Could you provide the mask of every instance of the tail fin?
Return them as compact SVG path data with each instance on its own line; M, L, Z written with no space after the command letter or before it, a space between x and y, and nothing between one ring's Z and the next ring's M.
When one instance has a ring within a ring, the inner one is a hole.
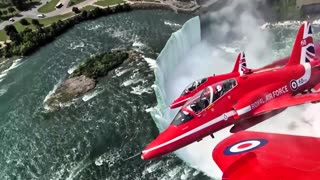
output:
M314 60L315 56L315 51L312 34L312 28L310 23L306 21L304 21L300 27L298 31L294 45L291 54L290 58L288 62L287 66L301 64L309 62Z
M245 53L244 52L240 52L237 57L236 62L234 68L232 72L235 73L233 72L238 72L241 74L239 75L246 74L248 72L252 71L251 70L247 68L245 56Z

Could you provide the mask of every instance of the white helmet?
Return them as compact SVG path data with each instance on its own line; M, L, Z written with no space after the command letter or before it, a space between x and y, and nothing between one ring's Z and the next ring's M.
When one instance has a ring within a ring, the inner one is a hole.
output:
M217 92L220 92L222 89L223 88L219 85L217 85L216 88Z

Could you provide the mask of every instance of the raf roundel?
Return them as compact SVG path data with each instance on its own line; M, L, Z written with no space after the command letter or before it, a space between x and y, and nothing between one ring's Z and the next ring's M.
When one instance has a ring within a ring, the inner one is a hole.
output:
M293 80L290 82L290 86L293 91L296 91L298 89L298 85L297 81Z
M242 141L239 142L234 144L227 147L226 148L224 151L224 154L227 155L233 155L242 153L251 151L261 147L267 144L267 140L263 139L251 139Z

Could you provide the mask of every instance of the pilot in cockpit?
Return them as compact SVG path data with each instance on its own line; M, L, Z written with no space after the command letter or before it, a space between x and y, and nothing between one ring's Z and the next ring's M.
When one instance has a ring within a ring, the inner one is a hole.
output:
M199 82L197 81L194 82L188 87L184 90L184 94L188 94L189 93L195 89L199 86Z
M219 85L217 85L216 88L217 93L219 93L219 95L222 91L222 87Z
M205 108L209 106L210 102L210 93L208 92L203 94L202 94L199 100L191 104L190 107L195 113L198 113L205 109Z
M223 93L222 91L222 87L219 85L217 85L215 89L216 90L213 95L213 101L217 100Z

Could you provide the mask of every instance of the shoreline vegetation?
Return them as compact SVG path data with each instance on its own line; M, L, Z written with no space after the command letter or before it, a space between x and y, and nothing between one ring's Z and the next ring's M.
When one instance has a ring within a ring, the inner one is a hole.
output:
M92 56L92 57L85 59L77 68L77 69L64 80L55 91L45 102L45 105L50 108L47 108L51 111L59 110L65 104L69 104L76 99L82 96L95 88L100 78L106 77L111 71L118 67L125 62L128 62L137 58L142 57L140 53L132 50L125 50L123 51L114 51Z
M145 9L164 9L173 10L178 12L191 13L196 11L200 7L195 4L186 8L174 6L172 5L155 2L135 1L128 3L123 3L110 7L109 6L102 8L98 7L90 8L89 10L83 9L79 10L77 7L74 11L75 15L66 16L66 18L50 24L41 24L41 20L32 20L28 19L27 23L34 25L36 27L25 27L23 31L18 31L15 25L9 25L5 27L5 31L10 40L9 42L5 42L4 45L0 46L0 57L9 58L15 56L26 56L31 54L37 50L41 47L53 41L57 37L65 32L71 28L75 25L84 21L91 20L104 16L106 16L122 12L128 12L132 10Z
M34 30L27 28L22 31L23 32L18 32L13 25L9 25L4 28L8 36L10 37L11 43L6 43L4 47L0 51L0 55L1 57L24 56L29 55L36 51L39 48L53 41L57 37L65 32L71 28L75 25L81 22L98 18L104 16L113 14L121 12L127 12L131 10L130 5L126 4L121 4L111 8L109 7L103 9L97 7L90 11L84 10L73 16L63 21L59 20L53 23L49 26L43 27L39 24L34 22L36 29Z

